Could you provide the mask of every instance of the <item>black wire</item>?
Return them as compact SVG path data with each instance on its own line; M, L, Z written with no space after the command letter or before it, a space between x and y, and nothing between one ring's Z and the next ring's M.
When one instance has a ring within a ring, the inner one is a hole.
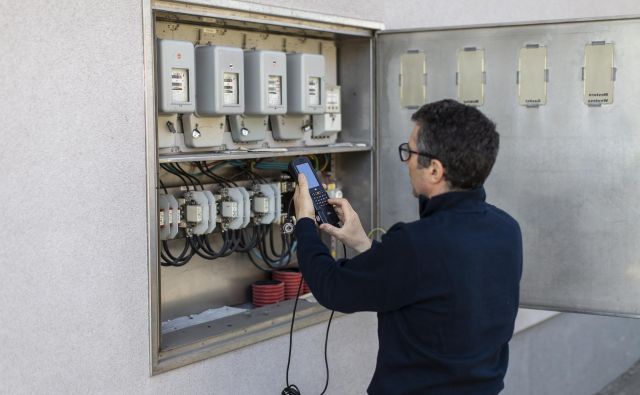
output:
M249 250L247 253L251 262L255 267L264 272L268 273L272 273L273 271L272 269L264 268L259 265L254 259L254 258Z
M293 332L294 325L298 302L302 286L302 280L301 278L298 288L296 296L294 303L290 328L289 339L289 345L287 365L286 372L286 388L282 391L282 395L299 395L300 392L297 386L289 383L289 373L291 361L292 348Z
M196 254L201 257L208 260L212 260L216 259L221 256L215 252L211 253L205 248L201 242L201 238L197 236L193 237L189 237L189 241Z
M201 181L195 176L191 174L185 170L177 163L174 164L174 167L187 177L196 181L196 183L200 186L201 190L204 190L204 188Z
M208 168L208 164L206 162L202 162L197 164L197 165L202 172L206 175L213 179L226 185L227 186L231 186L237 187L237 184L233 181L219 175L214 174L212 170Z
M335 310L332 310L329 318L325 335L324 354L325 367L326 375L325 385L320 395L324 395L325 394L329 384L329 376L328 351L328 342L330 327L334 316Z
M177 176L177 177L181 179L181 180L187 188L188 190L189 183L181 175L173 170L168 166L165 164L160 164L161 167L166 171ZM195 186L194 184L194 188L195 190Z
M226 251L228 247L228 243L227 241L223 239L223 243L219 250L216 252L214 248L211 245L209 241L208 236L204 236L202 237L203 247L206 252L216 257L217 258L221 257Z
M182 252L178 257L174 257L171 253L167 242L165 239L162 243L161 258L162 258L161 263L162 266L182 266L188 262L193 256L196 252L191 247L189 240L185 238L185 244Z
M165 193L166 194L168 194L168 191L162 180L160 178L158 174L158 180L161 186Z
M193 176L180 167L179 164L175 163L169 163L168 166L172 168L175 172L174 174L181 174L185 177L187 178L194 188L194 190L197 190L197 186L199 186L203 190L202 184L200 182L195 176Z
M281 395L301 395L299 388L294 384L289 384L289 373L291 360L292 346L293 331L297 306L302 286L303 281L301 278L294 304L291 323L289 337L289 343L288 358L286 372L286 386L281 393ZM325 385L320 395L324 395L325 394L329 384L330 376L328 360L328 341L331 323L334 316L335 310L332 310L329 318L325 335L324 356L326 375ZM342 242L344 258L347 259L347 253L345 244Z
M258 248L263 259L268 265L274 268L279 268L285 266L290 262L291 256L291 252L293 240L287 235L282 237L283 250L278 254L274 251L270 251L275 257L271 257L267 248L266 235L265 234L258 246ZM273 236L273 228L274 227L270 226L267 231L272 239Z

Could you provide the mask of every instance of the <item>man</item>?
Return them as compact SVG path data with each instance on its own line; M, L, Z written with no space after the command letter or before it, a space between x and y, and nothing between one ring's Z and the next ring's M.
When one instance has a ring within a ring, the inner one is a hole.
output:
M351 259L335 262L317 234L314 210L304 176L299 177L294 201L298 222L296 226L299 266L313 294L323 306L342 312L373 311L378 313L379 347L376 370L367 391L371 394L496 394L502 390L508 361L508 342L512 336L519 299L519 284L522 266L522 241L518 223L505 212L485 202L484 182L491 170L498 152L499 136L493 123L475 108L449 100L424 105L411 117L415 124L408 143L399 146L400 159L407 164L414 195L420 198L420 219L414 222L395 224L383 237L380 243L369 240L355 212L346 199L331 199L343 224L339 229L327 224L320 225L321 230L337 238L360 254Z

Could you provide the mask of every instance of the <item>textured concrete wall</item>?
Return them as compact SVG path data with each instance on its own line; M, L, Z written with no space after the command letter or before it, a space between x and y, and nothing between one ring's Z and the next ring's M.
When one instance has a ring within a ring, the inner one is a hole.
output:
M144 115L142 48L142 9L140 0L64 2L31 1L0 3L0 85L4 100L2 110L4 144L0 153L2 218L0 229L2 273L0 277L0 393L278 393L283 386L287 339L282 337L151 378L149 372L148 315ZM637 349L637 321L562 315L515 337L508 384L516 390L552 373L558 375L556 366L577 362L603 374L595 380L588 376L579 378L598 386L605 374L614 377L635 357L625 351ZM424 19L415 12L416 2L346 1L283 1L262 3L387 22L388 27L402 27L583 16L566 1L548 2L546 8L531 0L512 8L509 1L475 2L430 2ZM330 345L332 376L331 392L339 394L362 393L372 372L376 350L374 315L360 314L336 320ZM292 379L308 392L317 393L324 383L322 347L324 324L296 332ZM552 336L569 351L576 349L596 350L592 344L599 344L598 354L556 353L554 348L540 348ZM566 376L566 380L554 379L541 390L567 389L576 383L579 376ZM632 6L629 0L607 3L618 13L627 13ZM588 0L580 10L599 10L598 2ZM598 366L613 366L611 372ZM532 11L530 19L523 9Z

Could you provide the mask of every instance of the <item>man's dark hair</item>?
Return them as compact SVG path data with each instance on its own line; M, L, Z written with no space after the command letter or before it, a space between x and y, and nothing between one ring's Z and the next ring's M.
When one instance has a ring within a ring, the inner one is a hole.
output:
M448 99L426 104L413 114L411 119L419 125L417 143L419 152L428 153L440 160L445 169L445 179L452 189L472 189L482 186L491 171L496 159L499 147L499 135L496 131L495 124L476 108ZM419 156L418 161L419 166L425 167L430 164L431 158Z

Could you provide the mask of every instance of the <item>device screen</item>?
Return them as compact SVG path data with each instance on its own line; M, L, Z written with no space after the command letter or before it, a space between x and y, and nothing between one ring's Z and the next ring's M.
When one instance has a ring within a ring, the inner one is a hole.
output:
M319 184L314 172L311 168L308 163L302 163L304 164L300 164L296 165L296 167L300 173L304 174L307 180L308 184L308 188L311 189L319 186Z

